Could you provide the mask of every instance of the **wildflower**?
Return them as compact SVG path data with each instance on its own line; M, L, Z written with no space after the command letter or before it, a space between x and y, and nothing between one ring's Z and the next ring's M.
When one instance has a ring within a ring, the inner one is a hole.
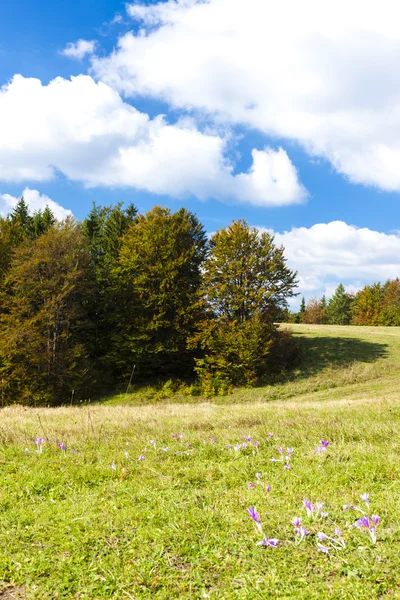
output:
M168 447L161 449L165 452L168 452L169 451L169 447Z
M156 446L156 442L154 440L150 440L150 444L154 446L155 447Z
M243 448L241 449L246 449L248 445L246 442L244 443L243 443L241 447Z
M314 454L322 453L322 452L326 451L326 448L322 446L318 446L314 452Z
M61 442L56 445L60 448L60 451L61 449L64 453L67 449L67 448L65 444Z
M315 510L315 508L308 499L306 499L303 501L303 505L307 512L307 515L310 517Z
M271 538L265 537L265 539L261 541L256 543L257 546L276 547L278 546L279 540L275 538Z
M272 438L273 437L273 433L268 433L268 437Z
M214 437L211 438L211 443L215 444L214 443L216 442L216 438Z
M124 453L127 460L129 458L129 454L128 451L125 451Z
M320 511L321 511L322 507L323 509L324 503L317 502L316 505L317 510Z
M260 473L256 473L256 475L255 475L257 480L260 480L261 478L261 474Z
M183 438L183 434L181 432L178 437L180 438L178 439L182 439Z
M317 539L320 541L325 541L329 539L327 535L326 534L322 532L318 532L317 535Z
M270 461L272 463L278 462L278 460L274 458L271 458Z
M321 553L329 554L329 550L330 551L328 547L323 545L324 544L317 543L318 551L323 552Z
M370 505L369 498L369 494L367 493L363 493L365 494L360 495L360 497L367 505L368 506Z
M226 447L227 450L230 450L232 448L231 444L228 444Z
M270 493L271 490L270 485L266 485L266 489L265 487L267 493Z
M257 484L251 483L247 486L250 488L254 488L256 485Z
M294 448L287 448L287 452L288 456L291 456L292 455L294 450L292 449Z
M320 443L322 447L326 448L328 447L330 442L328 441L326 441L322 439L321 441L320 439Z
M241 444L237 444L234 446L234 450L237 451L239 451L241 448L242 447Z
M245 437L245 441L247 442L251 442L251 436L249 434Z
M44 439L40 437L39 437L35 440L35 444L40 446L41 445L44 443Z
M259 524L261 524L261 522L259 516L257 512L256 507L252 507L248 509L246 509L246 511L253 520L255 522Z
M352 510L356 510L355 506L354 506L350 504L347 504L343 505L343 511L348 512L346 511Z
M286 463L285 462L284 467L286 470L290 470L291 468L290 464Z
M300 527L301 523L301 518L297 517L292 520L292 523L295 528L296 527Z
M112 462L111 467L112 470L116 471L116 466L115 462Z
M320 514L322 518L326 518L328 517L328 513L326 512L321 512Z
M335 534L337 537L341 537L341 531L339 527L336 527L335 530Z
M376 527L380 520L380 517L376 515L372 515L371 521L368 516L364 516L359 519L355 522L353 526L360 528L358 529L364 528L368 529L372 542L375 544L377 540L376 533Z
M171 434L172 439L173 438L176 438L178 436L176 435L178 434L175 433Z
M259 444L259 442L258 441L254 441L253 444L254 447L258 448Z
M146 458L142 455L140 455L138 459L138 461L144 461L145 459Z
M301 542L308 534L309 536L309 531L303 526L301 526L295 528L295 533L300 539Z
M189 443L186 444L186 445L189 450L191 448L191 444Z
M281 447L282 448L278 448L278 452L281 454L283 454L283 448Z

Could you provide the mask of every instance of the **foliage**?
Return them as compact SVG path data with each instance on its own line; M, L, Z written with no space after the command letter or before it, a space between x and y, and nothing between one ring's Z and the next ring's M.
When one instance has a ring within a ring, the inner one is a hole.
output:
M117 262L113 272L115 293L118 297L117 316L111 341L110 359L126 377L134 365L138 374L143 377L153 374L173 376L187 375L192 372L194 355L187 347L187 340L196 330L201 312L199 293L201 281L201 268L207 252L207 242L204 230L195 215L182 208L173 214L169 209L155 207L145 215L139 215L123 238Z
M307 302L305 311L301 315L302 323L315 324L322 324L326 323L327 317L327 311L325 298L324 295L321 301L314 297L310 298Z
M372 285L366 286L356 294L352 306L352 312L353 316L352 321L354 325L371 325L373 326L382 324L381 314L382 312L384 296L384 290L380 283L377 283Z
M346 292L343 284L339 284L328 304L327 311L327 320L330 324L345 325L349 325L351 321L351 308L353 300L353 296L347 293Z
M79 390L87 376L89 370L83 332L88 326L82 300L87 293L85 277L88 256L79 227L71 220L62 225L54 227L31 243L24 243L16 250L4 284L1 298L3 311L0 323L0 372L5 386L7 398L27 403L38 402L58 402L67 400L74 389Z

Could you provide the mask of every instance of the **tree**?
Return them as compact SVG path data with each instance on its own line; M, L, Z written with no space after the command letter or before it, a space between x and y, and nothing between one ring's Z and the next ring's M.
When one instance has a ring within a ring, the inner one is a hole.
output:
M123 237L117 263L114 271L114 292L119 298L110 358L111 362L117 365L120 373L127 375L135 364L138 376L184 376L192 373L194 352L188 349L187 341L196 329L201 311L199 292L201 281L201 268L207 252L207 239L203 228L195 215L182 208L173 214L169 209L155 207L145 215L139 215Z
M299 312L302 314L305 312L306 308L306 306L305 297L303 296L301 301L300 310Z
M373 326L382 325L382 313L384 297L384 290L380 283L371 284L366 286L356 294L352 306L352 321L354 325Z
M119 318L125 319L119 308L120 300L118 286L114 288L112 272L116 266L123 236L134 222L137 212L136 208L131 204L124 210L121 203L114 206L100 207L94 204L89 214L83 222L83 232L90 257L88 276L92 291L91 295L87 300L87 311L94 326L89 344L90 352L98 367L103 373L105 383L110 383L114 370L114 364L107 359L110 351L109 342L110 333L114 328Z
M273 236L251 227L241 219L214 234L210 242L210 254L204 266L203 279L203 297L207 315L201 324L199 332L194 338L204 355L196 361L196 370L203 383L213 382L211 389L217 392L220 384L251 385L273 370L271 356L279 335L273 320L287 307L287 299L295 295L296 274L287 267L283 247L275 246Z
M322 300L312 297L307 302L305 311L302 315L302 322L309 324L324 324L326 321L326 300L325 303L325 307Z
M274 237L267 233L260 233L258 229L252 228L242 219L215 233L210 242L210 256L205 265L203 284L208 304L213 312L231 321L234 320L240 323L252 318L254 314L261 314L268 321L273 321L282 309L287 307L287 299L296 295L295 291L297 274L287 267L283 247L277 247L274 243Z
M349 325L351 321L351 307L353 299L352 295L346 293L344 286L340 283L336 289L332 297L329 301L327 309L327 319L330 324L345 325Z
M389 280L384 284L383 291L384 296L383 298L382 315L381 319L382 325L389 326L400 326L400 281L398 277L394 280Z
M47 233L32 241L27 241L16 250L6 278L2 294L3 313L0 322L0 373L5 382L9 400L28 403L37 402L56 403L67 400L73 390L79 391L88 376L89 368L85 346L88 324L84 308L84 298L87 291L86 270L89 258L79 226L70 219L63 225L51 227Z

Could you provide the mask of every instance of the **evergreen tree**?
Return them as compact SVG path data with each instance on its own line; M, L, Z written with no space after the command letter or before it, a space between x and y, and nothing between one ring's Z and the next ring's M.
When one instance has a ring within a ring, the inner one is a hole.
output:
M344 286L340 283L336 289L332 297L329 301L327 309L327 319L330 324L345 325L349 325L351 321L351 307L353 298L350 294L346 293Z
M299 312L302 314L305 312L306 308L306 304L305 297L303 296L301 301L300 310Z

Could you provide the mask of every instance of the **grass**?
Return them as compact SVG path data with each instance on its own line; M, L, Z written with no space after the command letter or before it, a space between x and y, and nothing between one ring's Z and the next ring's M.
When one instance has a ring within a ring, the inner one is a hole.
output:
M190 404L177 397L147 405L139 393L96 406L37 410L20 407L3 408L0 432L0 465L3 483L0 489L0 599L120 599L244 599L399 598L400 498L399 462L400 440L399 370L400 364L400 329L292 326L309 360L284 382L255 390L238 390L232 396ZM343 504L363 505L359 495L370 492L371 512L380 515L377 545L372 544L367 532L351 526L358 514L343 511ZM316 549L316 532L332 533L336 523L342 530L347 548L324 555ZM245 510L256 505L268 536L280 539L278 548L256 547L261 537ZM307 521L302 501L324 502L329 517L323 521ZM269 459L280 458L277 447L294 447L291 471ZM311 534L298 545L291 520L300 515ZM258 449L250 444L243 450L226 449L228 444L243 443L247 435L260 442ZM321 438L331 441L327 453L313 454ZM39 436L45 438L41 455L33 442ZM261 473L262 484L249 488L257 472ZM61 440L69 447L65 454L56 447ZM265 490L266 482L272 487L268 495ZM183 439L171 436L182 432Z

